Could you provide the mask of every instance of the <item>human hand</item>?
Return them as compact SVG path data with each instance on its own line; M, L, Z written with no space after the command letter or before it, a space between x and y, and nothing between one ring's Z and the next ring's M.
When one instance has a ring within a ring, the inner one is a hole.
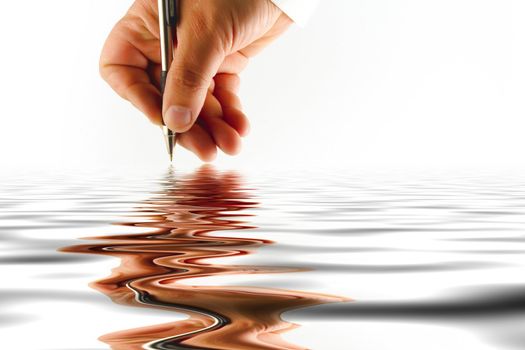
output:
M179 0L180 17L177 29L177 38L174 44L174 58L169 71L163 97L160 92L160 48L157 0L136 0L127 13L115 26L107 39L101 54L100 65L100 74L120 96L129 101L149 118L155 124L162 125L162 121L172 130L178 133L178 142L205 161L214 159L218 147L227 154L235 154L240 150L241 138L248 132L249 123L242 110L237 94L240 82L238 75L246 66L250 57L255 55L282 33L292 23L291 19L269 0Z

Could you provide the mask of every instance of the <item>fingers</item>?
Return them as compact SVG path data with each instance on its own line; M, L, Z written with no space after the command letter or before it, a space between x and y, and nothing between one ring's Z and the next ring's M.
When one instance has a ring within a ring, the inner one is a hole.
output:
M231 155L237 154L241 148L241 136L246 135L249 129L249 124L246 117L242 112L240 102L235 93L238 89L240 84L239 76L230 74L219 74L213 78L215 83L214 89L209 90L198 119L197 124L201 126L209 135L217 146L225 153Z
M246 136L248 133L250 128L248 119L242 111L242 107L239 99L236 93L238 91L240 83L238 76L226 74L220 74L215 77L216 87L215 85L214 95L222 107L223 119L226 123L235 129L240 136Z
M239 87L239 79L236 74L245 67L248 60L243 54L235 53L225 56L211 31L196 31L195 22L190 26L180 23L178 33L178 39L173 63L168 75L164 97L160 95L159 86L160 69L158 40L136 16L120 21L111 32L104 46L100 60L100 74L119 95L129 101L141 111L155 124L165 124L179 134L178 143L191 151L204 161L210 161L215 158L218 146L226 154L237 154L241 146L241 137L247 133L249 126L246 116L242 112L241 104L236 94ZM194 123L199 115L199 123ZM192 2L182 2L188 4Z
M247 66L249 60L248 57L239 52L235 52L225 57L219 69L219 73L238 74Z
M241 137L245 136L249 133L250 129L250 125L248 120L245 114L240 109L233 106L236 102L228 102L231 101L238 101L237 96L230 92L222 89L217 89L214 94L222 106L223 116L223 121L233 128ZM231 103L232 106L228 105Z
M123 22L119 22L111 32L103 48L99 64L100 73L104 80L123 98L130 102L151 120L155 124L162 124L161 111L160 107L161 103L161 97L157 88L152 84L147 70L149 61L136 46L135 47L129 39L126 26Z
M150 121L158 125L162 125L161 112L161 95L157 88L151 83L147 74L139 68L112 65L104 67L107 72L105 79L109 84L119 95L133 104L138 109L147 116Z
M215 32L205 28L199 28L197 24L205 21L194 16L184 16L185 11L184 4L191 7L191 2L182 2L182 10L181 21L177 35L177 46L171 66L167 77L163 100L163 118L166 125L174 131L180 133L189 130L197 118L202 108L207 95L208 89L225 56L222 50L220 40Z
M200 159L206 162L214 161L217 152L216 145L214 141L207 131L204 130L200 124L194 124L191 129L186 132L182 134L177 135L177 142L185 148L197 155Z
M214 78L216 85L223 89L228 90L236 94L239 90L240 84L240 79L238 75L234 74L217 74Z
M208 89L207 95L199 116L198 121L185 133L179 134L178 141L182 146L194 153L202 160L208 162L213 160L216 156L218 147L225 153L231 155L237 154L241 147L241 138L235 126L230 124L227 120L228 118L223 112L223 105L214 94L217 90L221 96L226 96L224 100L226 108L228 108L228 102L232 106L237 106L240 110L240 104L234 92L238 91L240 84L240 80L237 75L227 74L218 74L212 81ZM244 120L236 124L247 126L248 124L246 117L240 111Z
M208 132L213 139L216 145L225 153L231 155L237 154L240 150L241 146L241 139L236 130L223 119L223 115L222 108L218 100L209 92L204 104L203 108L199 117L198 123L202 125L204 129Z

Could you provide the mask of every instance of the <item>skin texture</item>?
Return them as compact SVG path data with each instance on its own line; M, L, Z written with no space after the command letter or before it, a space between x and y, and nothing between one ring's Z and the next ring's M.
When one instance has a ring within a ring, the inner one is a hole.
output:
M293 21L269 0L179 0L180 16L174 48L174 59L169 71L164 96L159 91L160 69L160 51L157 0L136 0L126 14L115 26L107 38L100 59L100 73L107 83L123 98L129 101L155 124L160 125L164 122L171 129L180 134L178 140L179 144L191 151L204 161L214 160L218 148L230 155L238 153L241 145L241 138L249 132L249 124L237 95L240 83L239 74L247 65L250 57L254 56L276 38L281 35ZM166 115L170 106L177 106L189 110L190 122L182 125Z

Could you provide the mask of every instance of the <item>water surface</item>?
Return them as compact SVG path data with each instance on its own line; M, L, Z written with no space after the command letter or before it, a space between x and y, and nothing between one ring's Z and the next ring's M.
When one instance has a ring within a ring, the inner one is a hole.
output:
M160 175L103 175L54 174L22 177L4 176L0 193L0 262L4 276L0 289L2 309L0 324L6 345L22 349L336 349L431 348L521 349L525 347L525 294L523 254L525 250L525 184L519 176L456 175L358 175L347 173L244 174L205 167L189 173L172 170Z

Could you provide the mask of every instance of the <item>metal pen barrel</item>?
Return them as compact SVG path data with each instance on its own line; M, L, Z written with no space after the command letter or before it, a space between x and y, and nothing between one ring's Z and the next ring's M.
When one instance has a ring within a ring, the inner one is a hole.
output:
M158 0L159 33L161 54L161 66L160 89L161 93L163 96L167 77L170 66L173 59L173 32L176 25L177 16L177 4L176 0ZM176 134L164 125L162 128L168 152L170 157L171 162L173 158L173 152L176 142Z

